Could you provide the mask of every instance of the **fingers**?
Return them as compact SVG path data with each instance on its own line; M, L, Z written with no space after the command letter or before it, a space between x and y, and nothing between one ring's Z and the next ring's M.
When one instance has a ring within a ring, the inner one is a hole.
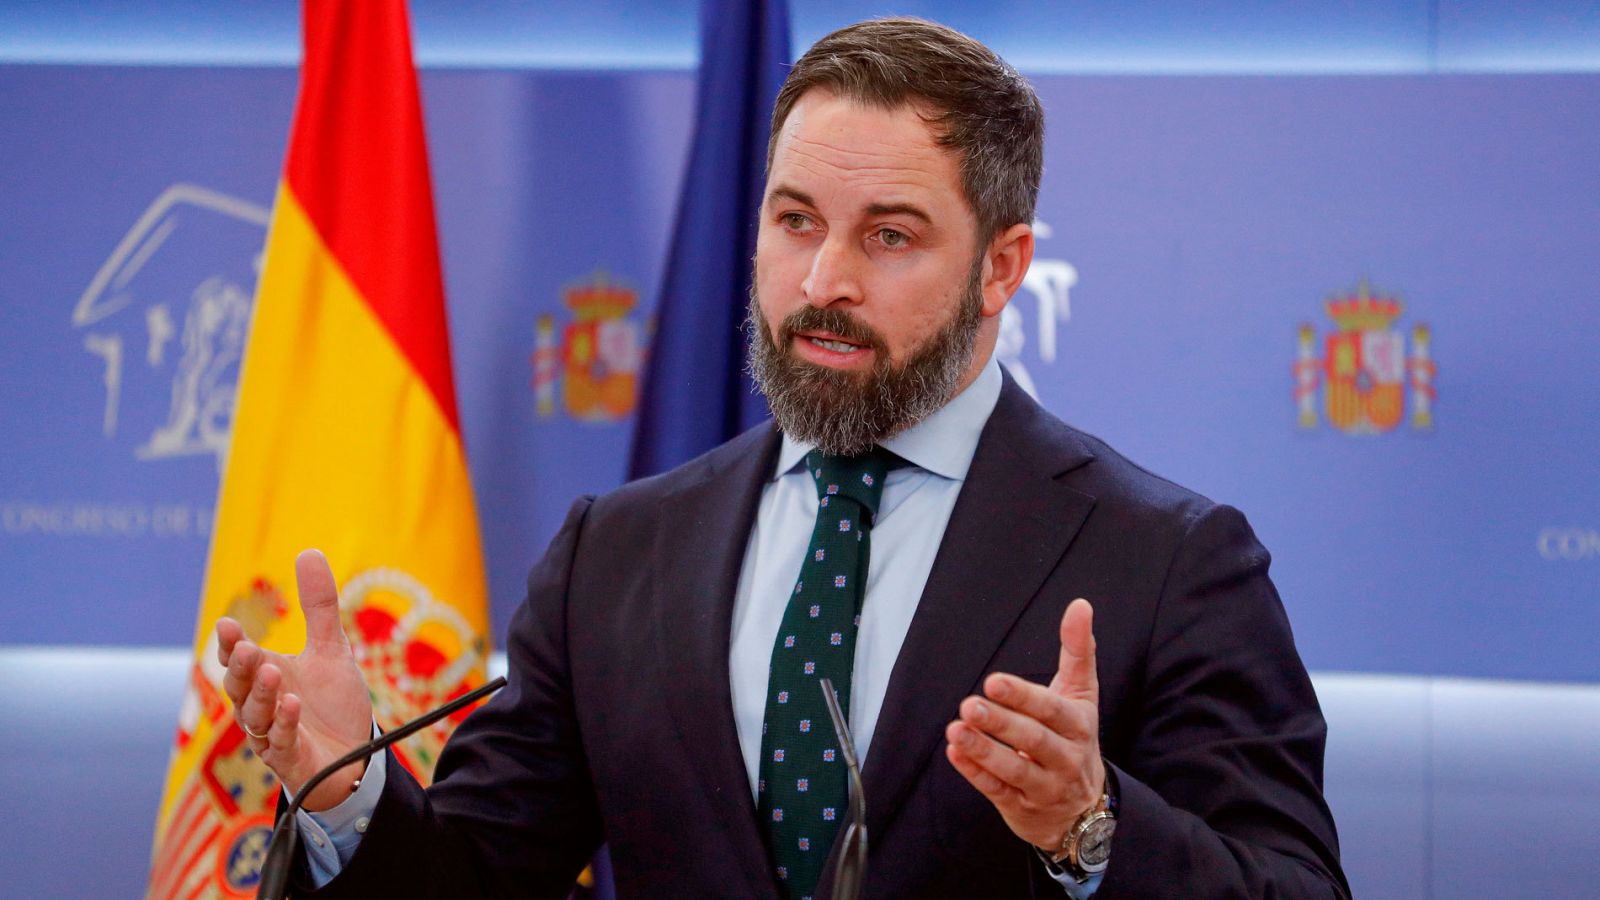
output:
M227 670L223 679L223 689L236 709L240 707L253 686L257 671L264 658L263 650L247 640L237 640L228 653Z
M279 757L284 757L293 753L297 747L297 729L299 722L301 707L300 698L296 694L284 692L279 699L275 714L272 719L271 728L267 731L269 748Z
M236 705L235 716L258 750L270 742L279 703L279 692L282 685L282 674L275 664L266 663L259 666L251 687L242 704ZM266 739L257 739L256 735L266 735Z
M226 617L218 618L215 628L218 641L217 651L219 663L225 667L229 665L230 657L236 644L245 637L242 625L233 619Z
M1006 747L1046 766L1061 764L1065 747L1061 738L1037 718L1021 714L995 702L976 697L967 697L957 709L962 722L984 733Z
M1051 732L1069 740L1086 740L1098 736L1097 708L1065 697L1052 688L1039 685L1008 673L993 673L985 679L983 686L985 696L1007 709L1039 722Z
M1063 697L1088 701L1098 707L1098 682L1096 666L1095 641L1092 630L1093 609L1087 600L1080 598L1069 604L1061 620L1060 631L1061 648L1057 674L1050 687Z
M1022 796L1022 792L986 767L977 757L986 753L984 742L988 740L982 734L960 722L948 724L946 734L947 739L946 756L954 768L977 790L992 802L1003 809L1018 802Z
M343 645L347 642L340 622L337 586L327 560L319 550L309 549L298 554L295 564L300 603L305 617L308 645L321 644Z
M1001 743L984 731L964 721L956 721L947 726L946 737L957 754L1009 789L1023 796L1040 796L1050 790L1046 771L1034 760ZM987 795L991 793L974 781L974 786Z
M958 707L961 718L1005 744L1024 753L1048 766L1071 763L1069 741L1088 745L1097 737L1098 725L1094 711L1084 703L1069 701L1045 687L1008 674L995 673L986 678L983 688L987 702L977 697L969 697Z

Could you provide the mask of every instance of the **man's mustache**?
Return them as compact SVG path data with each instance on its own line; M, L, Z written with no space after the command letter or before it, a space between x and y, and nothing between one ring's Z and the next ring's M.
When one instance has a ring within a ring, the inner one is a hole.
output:
M845 311L840 309L803 306L785 317L780 325L777 344L786 351L793 339L801 332L829 332L849 342L864 346L875 351L879 359L885 358L887 344L881 334Z

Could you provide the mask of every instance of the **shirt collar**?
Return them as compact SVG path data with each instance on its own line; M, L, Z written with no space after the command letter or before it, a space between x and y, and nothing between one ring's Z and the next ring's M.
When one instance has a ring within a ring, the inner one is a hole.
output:
M883 446L915 466L951 480L963 480L970 466L981 433L998 400L1002 384L998 361L992 354L975 380L944 406L916 425L883 442ZM773 480L798 467L815 445L796 441L784 433Z

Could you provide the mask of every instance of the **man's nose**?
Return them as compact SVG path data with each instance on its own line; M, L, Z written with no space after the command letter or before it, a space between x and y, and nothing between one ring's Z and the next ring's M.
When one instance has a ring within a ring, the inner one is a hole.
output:
M821 309L841 303L855 305L862 301L861 268L862 261L858 252L844 236L830 233L818 247L802 289L809 304Z

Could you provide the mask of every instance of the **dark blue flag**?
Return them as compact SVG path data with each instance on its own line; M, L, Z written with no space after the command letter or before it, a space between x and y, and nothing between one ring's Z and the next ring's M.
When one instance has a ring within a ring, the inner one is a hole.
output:
M790 61L787 0L703 0L701 7L701 61L697 91L695 135L656 313L656 326L640 400L629 477L640 477L668 470L717 445L768 416L764 400L754 392L744 368L744 319L750 282L772 106Z

